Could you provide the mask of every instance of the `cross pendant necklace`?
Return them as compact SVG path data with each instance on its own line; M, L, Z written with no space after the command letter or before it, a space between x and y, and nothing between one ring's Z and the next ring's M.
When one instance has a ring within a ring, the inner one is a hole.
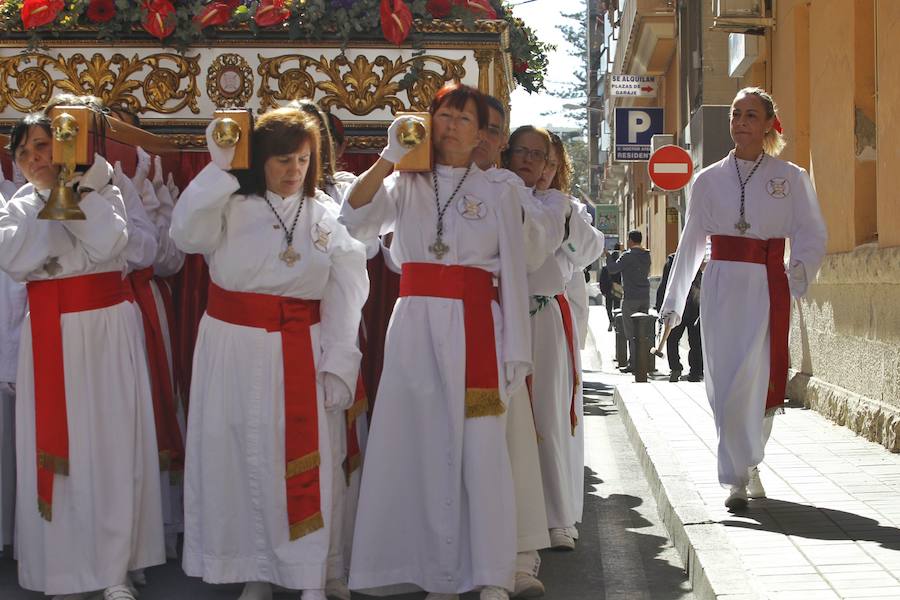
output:
M289 267L292 267L296 262L300 260L301 256L292 246L294 231L304 204L304 199L301 194L300 203L290 228L289 230L278 212L266 196L263 196L263 198L276 217L276 218L285 232L285 239L287 243L287 247L282 252L278 254L278 258Z
M740 203L739 221L735 224L735 228L743 235L751 228L751 224L745 219L745 187L762 162L766 154L762 153L757 160L746 179L742 179L736 155L733 155L734 162L741 192Z
M442 239L443 233L443 219L444 215L466 179L471 169L471 162L451 195L443 206L441 206L439 194L437 175L432 169L432 177L435 195L436 206L438 214L437 219L436 237L434 243L427 248L439 261L449 252L450 248Z

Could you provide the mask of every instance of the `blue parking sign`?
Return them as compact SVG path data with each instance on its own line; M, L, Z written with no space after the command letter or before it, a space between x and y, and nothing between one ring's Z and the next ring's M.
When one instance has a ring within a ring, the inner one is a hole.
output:
M651 154L651 143L653 135L664 134L664 108L634 107L615 108L615 139L613 160L619 162L627 162L648 161Z

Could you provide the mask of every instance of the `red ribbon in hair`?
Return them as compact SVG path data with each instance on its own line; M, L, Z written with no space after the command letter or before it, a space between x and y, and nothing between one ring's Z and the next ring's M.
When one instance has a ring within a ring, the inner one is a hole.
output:
M783 134L783 130L781 122L777 115L774 118L773 127L779 134Z

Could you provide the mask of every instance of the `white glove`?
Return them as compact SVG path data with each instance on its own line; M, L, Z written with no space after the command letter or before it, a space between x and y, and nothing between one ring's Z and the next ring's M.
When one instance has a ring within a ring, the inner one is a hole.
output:
M169 191L170 196L173 203L176 201L180 193L180 191L174 181L174 177L170 171L167 178L166 185Z
M136 189L140 190L142 187L143 181L148 177L151 166L151 157L142 147L138 146L136 147L137 159L137 164L134 177L132 179Z
M662 313L658 319L663 325L668 327L673 328L679 325L681 321L681 316L674 311L669 310Z
M235 154L235 147L231 147L225 148L221 147L214 141L212 136L217 120L213 119L207 127L205 132L208 149L213 163L223 170L227 171L231 169L231 164Z
M161 187L165 186L161 156L155 154L154 159L154 166L153 185L157 193Z
M89 169L83 174L78 184L78 188L81 193L86 193L89 191L99 191L109 184L114 173L113 169L105 159L98 154L95 154L93 163Z
M323 377L324 405L327 412L334 412L348 409L352 404L353 398L350 390L342 379L333 373L325 372Z
M113 167L112 183L121 189L123 187L122 180L128 177L125 175L120 161L116 161Z
M808 288L808 280L805 267L801 261L793 260L790 264L788 271L787 270L789 288L791 295L795 297L800 297L804 295Z
M158 225L166 224L165 226L167 230L170 223L174 205L168 186L165 185L157 190L155 194L159 202L159 208L156 213L156 221Z
M516 392L521 386L525 384L527 374L528 375L529 366L527 363L517 362L508 362L504 364L506 387L506 393L508 397Z
M402 145L397 137L397 133L401 126L406 120L411 119L420 122L423 126L426 125L424 120L419 117L406 115L408 116L404 116L396 117L387 130L388 145L380 152L380 157L394 164L398 163L405 155L411 151L411 148L407 148Z
M151 219L155 220L156 212L159 210L161 203L157 195L153 185L149 179L144 179L140 193L141 201Z

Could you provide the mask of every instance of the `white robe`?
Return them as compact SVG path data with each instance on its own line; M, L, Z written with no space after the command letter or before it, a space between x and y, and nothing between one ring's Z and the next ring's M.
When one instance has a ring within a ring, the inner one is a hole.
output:
M101 589L124 582L126 571L164 563L157 451L149 381L137 316L132 306L125 302L108 308L67 314L61 316L69 440L69 475L54 477L53 521L45 521L38 512L37 501L33 364L30 317L23 323L17 381L16 434L18 479L16 517L16 531L20 586L50 594L74 593ZM80 206L87 216L87 221L61 222L36 220L43 203L27 184L0 213L0 267L19 282L124 270L127 239L124 203L117 187L110 185L82 197ZM51 275L45 268L51 258L57 259L61 272Z
M577 268L573 268L573 272L566 284L566 295L572 307L575 320L574 322L580 350L585 348L588 330L589 306L589 300L587 284L584 277L584 269L592 263ZM577 209L577 214L588 224L594 224L585 204L577 200L572 199ZM573 207L573 216L575 212Z
M570 411L573 386L573 356L577 373L581 372L580 353L568 347L559 304L552 297L563 293L574 272L597 258L602 251L603 235L580 216L574 200L555 190L535 193L544 204L559 203L573 207L568 223L568 234L557 251L535 272L529 276L529 292L532 297L533 359L535 367L532 384L535 420L540 441L541 470L547 509L547 520L550 528L569 528L581 520L583 508L583 410L581 385L575 389L575 408L577 423L574 433L571 426ZM574 311L570 304L569 310L573 325L573 335L577 336ZM534 297L550 298L546 303Z
M550 545L536 429L531 397L527 387L522 387L511 395L507 421L507 438L515 490L517 521L517 552L530 553ZM534 196L532 189L525 186L521 179L508 170L494 168L486 172L489 178L497 182L505 182L513 188L522 210L527 273L535 272L559 247L564 237L565 205L561 202L544 204ZM520 557L520 562L527 559Z
M163 182L161 174L156 173L153 185L146 179L140 197L141 208L134 211L141 214L141 222L146 218L157 242L156 251L151 263L155 274L164 277L176 274L183 266L184 254L174 244L169 235L173 202L169 191ZM184 527L183 486L183 479L166 470L160 472L163 515L165 527L167 556L174 557L177 553L177 534L183 532ZM182 398L176 392L172 348L168 316L159 286L168 284L151 279L149 283L160 324L170 378L167 384L171 387L174 406L182 440L186 438L186 417Z
M387 333L384 363L368 443L355 530L349 587L383 594L418 588L433 592L460 593L485 584L512 588L515 569L516 543L515 497L505 436L506 415L465 419L465 337L462 300L427 297L403 297L397 300ZM400 265L413 261L477 267L498 276L502 308L495 302L492 306L501 400L510 403L504 385L504 363L531 363L521 209L508 186L491 183L475 165L444 215L444 242L450 249L439 261L427 250L436 238L437 211L431 174L395 173L388 177L370 204L355 210L345 202L341 217L358 240L373 240L379 233L395 232L390 255ZM446 202L466 170L436 166L440 197Z
M304 198L292 245L302 258L290 268L277 257L285 248L284 231L262 196L237 194L237 178L210 164L185 188L173 213L170 235L183 252L206 254L212 281L223 289L321 301L321 322L310 329L318 379L317 384L321 504L325 527L290 541L285 493L284 384L281 333L227 323L205 314L202 318L194 355L185 476L185 536L182 564L186 573L212 583L266 581L292 589L323 589L334 508L333 485L344 485L340 461L343 412L325 412L321 380L325 371L339 376L352 392L355 388L360 356L356 343L360 314L368 292L364 250L337 221L338 209L333 200L319 192L315 198ZM300 206L300 194L284 199L269 192L268 198L289 228Z
M13 544L13 537L15 513L15 484L16 476L15 459L15 393L13 387L16 377L21 329L27 311L27 293L24 284L14 280L4 272L0 271L0 545L4 546Z
M765 264L711 260L703 273L701 324L706 388L718 431L718 480L724 485L745 485L748 481L748 468L761 462L764 456L763 420L769 379L769 297ZM809 282L815 278L824 255L827 232L810 179L805 170L791 163L767 156L747 184L745 197L746 221L752 225L745 236L757 239L790 238L789 283L793 297L804 295ZM691 283L704 257L707 235L741 236L735 226L739 218L740 189L732 151L726 158L700 171L692 187L685 226L671 271L661 314L673 313L680 322ZM741 161L741 177L746 178L753 165L750 161Z

